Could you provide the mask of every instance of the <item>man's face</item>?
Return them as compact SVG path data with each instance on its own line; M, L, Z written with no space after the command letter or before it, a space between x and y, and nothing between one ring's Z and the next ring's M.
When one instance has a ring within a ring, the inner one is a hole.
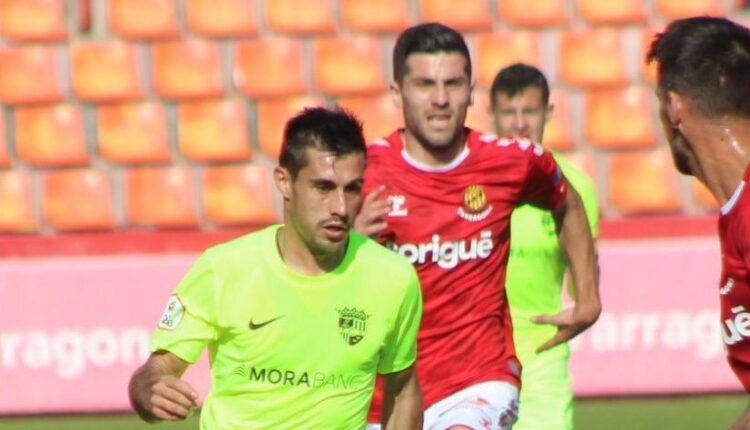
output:
M544 103L542 89L531 85L510 98L507 93L499 92L494 95L492 114L496 133L503 136L530 138L536 142L542 142L545 125L552 108Z
M665 90L657 88L656 93L659 103L659 115L664 134L668 142L676 169L681 173L687 175L695 175L697 163L695 155L685 135L674 124L670 116L670 110L673 109L672 103Z
M295 180L287 176L288 192L287 213L285 217L305 244L316 254L324 255L343 251L347 245L348 233L360 202L365 162L364 153L357 153L339 157L315 148L307 148L308 164L300 170Z
M436 53L415 53L408 56L406 60L407 71L400 84L396 83L392 86L397 105L402 108L407 132L415 137L424 147L438 150L450 147L461 139L468 106L471 106L473 86L466 70L468 61L462 54L455 52L440 52Z

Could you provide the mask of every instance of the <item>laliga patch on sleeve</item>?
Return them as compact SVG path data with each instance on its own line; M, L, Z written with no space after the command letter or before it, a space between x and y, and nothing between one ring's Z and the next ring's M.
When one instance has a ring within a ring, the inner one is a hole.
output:
M184 314L184 306L176 295L172 295L169 299L162 316L161 317L158 326L159 328L167 330L175 330L180 323Z

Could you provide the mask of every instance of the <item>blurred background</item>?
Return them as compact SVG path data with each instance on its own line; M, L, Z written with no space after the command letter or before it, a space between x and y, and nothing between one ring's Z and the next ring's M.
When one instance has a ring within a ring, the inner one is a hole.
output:
M439 21L463 32L471 51L477 87L467 124L489 132L488 88L498 69L519 60L539 67L550 80L555 110L543 142L589 172L598 187L602 216L600 248L604 313L598 324L574 343L572 368L577 396L577 428L724 428L747 403L724 360L719 331L717 288L720 266L716 225L717 203L700 184L676 173L660 130L653 93L656 72L642 61L652 36L673 19L705 14L726 16L750 24L748 4L737 0L0 0L0 422L4 428L141 428L131 415L108 413L127 411L126 380L148 354L147 340L170 291L202 248L279 220L280 206L270 180L285 120L306 105L342 105L361 116L368 140L383 136L403 123L388 94L392 48L399 31L418 22ZM205 362L189 376L207 390ZM183 425L164 428L198 428L195 419ZM96 416L72 417L67 414L96 412Z

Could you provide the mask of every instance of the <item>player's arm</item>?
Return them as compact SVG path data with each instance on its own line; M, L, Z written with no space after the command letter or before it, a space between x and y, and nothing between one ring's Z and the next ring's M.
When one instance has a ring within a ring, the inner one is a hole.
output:
M198 394L196 390L186 382L181 380L180 377L190 364L168 351L158 351L151 354L146 363L136 370L131 378L129 386L129 395L131 404L139 416L144 420L149 422L182 420L188 417L197 405Z
M422 393L418 382L414 365L404 370L383 375L384 385L384 395L382 417L382 429L387 430L406 430L421 429L423 418Z

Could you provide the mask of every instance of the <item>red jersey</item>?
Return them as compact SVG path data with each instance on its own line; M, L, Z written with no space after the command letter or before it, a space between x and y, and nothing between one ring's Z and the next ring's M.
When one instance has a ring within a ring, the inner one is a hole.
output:
M512 336L512 328L504 287L510 235L510 215L516 206L528 203L552 210L566 198L567 186L552 156L540 146L528 140L502 139L467 129L467 142L463 152L447 165L438 167L425 166L409 156L403 148L402 129L369 145L364 194L383 183L387 187L384 193L391 202L391 211L386 217L388 225L379 240L415 264L422 285L424 308L418 339L417 370L426 408L453 393L480 382L498 380L520 385L520 365L515 355ZM376 391L369 422L379 421L381 394Z
M750 166L748 166L743 180L730 200L722 207L719 222L722 256L722 273L719 291L720 295L722 324L722 336L727 348L729 364L747 391L750 391L750 193L744 190L750 178Z

